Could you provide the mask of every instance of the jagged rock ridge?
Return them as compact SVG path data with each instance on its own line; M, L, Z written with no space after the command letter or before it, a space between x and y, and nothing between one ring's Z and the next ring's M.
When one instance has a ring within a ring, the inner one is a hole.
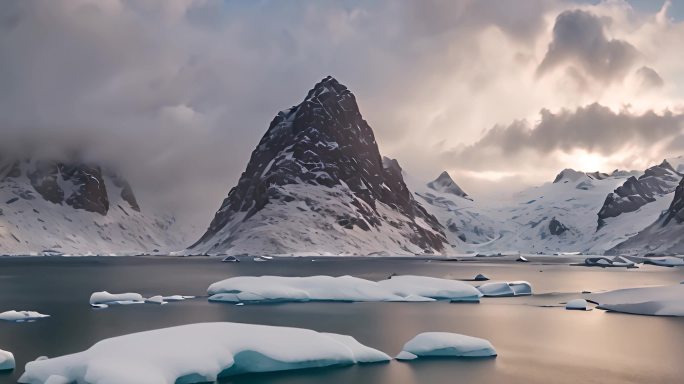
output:
M385 252L406 254L443 251L446 240L439 222L415 201L403 180L401 169L396 161L382 160L371 128L361 116L354 95L334 78L327 77L310 90L301 104L277 114L254 151L236 186L231 189L203 237L189 249L189 253L258 253L281 254L301 253L336 254Z
M673 168L666 159L660 164L649 168L638 178L631 176L620 186L607 196L603 205L598 213L598 220L597 231L606 225L606 219L616 217L624 213L633 212L645 205L654 202L657 197L673 192L682 178L682 175Z

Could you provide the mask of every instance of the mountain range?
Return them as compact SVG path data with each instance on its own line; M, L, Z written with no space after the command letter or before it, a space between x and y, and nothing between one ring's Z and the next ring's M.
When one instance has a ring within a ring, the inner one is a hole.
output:
M141 209L131 186L123 177L105 167L75 159L4 159L0 164L0 254L126 254L157 253L225 255L440 255L511 252L533 253L662 254L684 252L684 236L680 235L684 218L684 159L667 159L643 171L584 172L571 169L562 170L553 181L490 201L480 201L469 196L446 171L427 183L418 176L406 174L398 161L381 155L371 127L362 115L353 92L329 75L313 87L301 103L278 113L253 151L237 185L230 189L204 234L191 246L173 217Z

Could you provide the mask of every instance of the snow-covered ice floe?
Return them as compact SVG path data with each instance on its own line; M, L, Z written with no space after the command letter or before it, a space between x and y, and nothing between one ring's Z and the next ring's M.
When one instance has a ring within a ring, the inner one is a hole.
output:
M89 301L91 306L99 308L106 308L110 305L116 305L137 304L145 302L145 298L141 295L137 293L129 293L113 294L106 291L102 291L100 292L94 292L91 296Z
M13 354L10 352L0 349L0 371L4 371L13 370L15 367L15 360Z
M532 295L532 288L530 283L526 281L513 281L511 282L494 282L486 283L478 287L478 290L486 297L495 297L518 296Z
M131 334L100 341L84 352L27 363L25 372L19 379L19 383L77 383L102 384L125 383L129 384L168 383L192 383L215 382L219 377L256 372L267 372L363 363L384 362L392 359L384 353L361 344L352 337L338 334L320 333L305 329L233 323L198 323Z
M250 276L242 276L227 279L213 284L208 288L209 301L238 302L296 302L319 301L371 302L382 301L424 301L447 300L458 302L479 302L480 292L471 285L461 281L419 276L396 276L377 282L349 276L334 277L330 276L292 277L266 276L255 277Z
M588 303L585 299L575 299L567 302L565 306L566 311L567 310L577 310L586 311L590 309Z
M166 296L156 295L149 298L144 298L141 294L135 293L129 293L113 294L106 291L102 291L93 293L90 298L90 305L96 308L106 308L110 305L116 305L139 304L143 303L162 304L172 301L180 301L193 298L196 296L190 296L176 295Z
M598 308L613 311L633 314L663 316L684 316L684 285L678 284L679 285L621 289L617 290L591 294L587 296L589 300L598 304Z
M397 360L412 360L421 357L487 357L498 355L489 340L454 333L440 332L427 332L419 334L405 344L402 350L396 357Z
M618 256L611 258L601 256L599 257L590 257L585 259L583 264L578 264L578 265L602 267L613 267L632 268L636 268L636 264L630 260L622 256Z
M0 320L19 322L23 322L34 321L38 319L50 317L49 315L44 314L34 311L21 311L11 310L0 313Z

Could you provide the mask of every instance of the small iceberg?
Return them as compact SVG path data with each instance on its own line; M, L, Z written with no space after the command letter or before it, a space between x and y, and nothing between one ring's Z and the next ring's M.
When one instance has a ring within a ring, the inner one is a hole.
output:
M0 349L0 371L7 371L12 370L14 369L16 365L15 361L14 356L11 352Z
M145 303L156 304L161 304L159 305L167 304L168 302L164 300L163 296L157 295L149 298L145 299Z
M0 313L0 320L18 322L30 322L34 321L38 319L50 317L51 316L34 311L21 311L11 310Z
M91 295L90 300L90 305L96 308L106 308L110 305L117 305L138 304L146 302L143 296L137 293L130 293L112 294L106 291L99 292L95 292Z
M373 302L388 301L405 302L447 300L458 302L478 302L482 294L471 285L460 281L430 277L405 275L375 282L350 276L333 277L329 276L292 277L268 276L246 276L234 277L212 284L207 291L211 301L260 303L285 302L332 301L347 302Z
M473 281L488 281L489 279L489 278L482 274L477 274L473 279Z
M402 350L396 357L397 360L412 360L421 357L490 357L498 355L491 343L487 340L455 333L439 332L426 332L418 335L405 344Z
M578 310L585 311L590 310L589 306L587 301L583 299L573 299L575 300L568 301L566 304L565 309L568 310Z
M583 264L575 264L578 265L582 265L596 267L604 267L602 268L611 267L633 268L637 268L636 264L630 260L621 256L617 256L613 258L603 257L590 257L585 259Z
M392 359L384 353L361 344L352 337L338 334L322 333L306 329L234 323L199 323L124 335L100 341L87 350L79 353L27 363L24 374L19 378L18 383L82 383L99 384L122 383L195 383L214 382L220 378L238 374L279 371L361 363L385 362Z
M671 286L663 286L623 289L591 294L587 296L589 300L598 304L597 308L612 311L633 314L659 316L684 316L684 285L678 284Z
M532 295L532 288L530 283L526 281L514 281L512 282L492 282L483 284L477 288L485 297L498 297L521 296Z
M240 262L240 259L235 256L227 256L220 261L224 262Z
M525 257L521 255L516 259L516 262L529 262L529 260Z

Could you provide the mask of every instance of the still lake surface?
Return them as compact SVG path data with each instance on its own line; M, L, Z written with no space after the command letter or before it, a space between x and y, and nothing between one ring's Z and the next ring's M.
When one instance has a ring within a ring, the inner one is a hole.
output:
M13 372L0 375L0 383L14 383L22 373L24 364L40 356L57 356L84 350L101 339L141 331L189 323L225 321L308 328L320 331L351 335L362 343L392 355L397 354L405 342L420 332L433 331L457 332L490 340L499 354L498 358L455 360L436 359L278 373L246 375L228 379L225 383L324 383L398 384L423 383L684 383L684 319L628 315L595 310L587 312L567 311L559 304L582 296L581 292L649 285L677 284L684 280L684 268L643 267L639 269L601 269L569 266L559 257L535 258L529 263L516 263L506 257L459 262L417 259L367 258L297 258L258 262L222 263L215 258L127 257L94 257L62 258L37 257L15 258L1 257L0 262L0 310L34 310L53 316L33 323L0 322L0 348L14 352L18 368ZM239 306L223 303L208 303L205 290L211 283L231 276L248 275L306 276L311 275L350 275L373 280L383 279L392 273L468 279L481 272L493 280L526 280L532 283L535 296L509 298L483 298L481 304L419 303L295 303ZM180 294L201 296L195 299L160 306L149 304L111 307L103 310L92 309L88 303L90 293L102 290L113 292L138 292L144 296Z

